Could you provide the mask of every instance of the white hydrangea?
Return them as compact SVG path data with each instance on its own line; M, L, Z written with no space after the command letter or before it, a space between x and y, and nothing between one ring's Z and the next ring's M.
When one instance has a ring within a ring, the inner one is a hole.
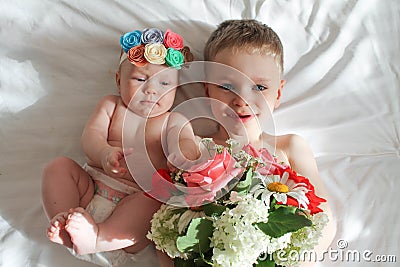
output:
M302 228L295 232L291 236L290 243L285 249L277 250L274 254L274 259L276 264L284 266L298 266L301 262L302 256L306 252L312 251L317 244L319 239L322 235L322 229L326 226L328 222L328 218L326 214L321 212L314 215L310 217L312 222L312 226ZM293 257L294 255L298 255L298 257Z
M292 233L290 232L289 232L280 237L276 238L271 237L270 240L270 242L268 246L268 254L271 254L276 251L279 250L286 248L290 242Z
M327 225L328 219L327 215L324 213L318 213L313 216L311 216L312 226L303 228L297 231L292 235L291 242L293 246L300 247L305 250L312 250L318 243L319 238L322 236L322 232L323 228Z
M214 221L215 230L211 239L211 246L214 247L212 260L214 264L213 266L232 267L252 266L257 260L261 253L266 252L269 244L269 237L252 224L259 222L267 222L268 218L268 210L262 202L248 195L239 195L232 192L230 200L238 205L237 206L224 212L221 216Z
M179 234L179 221L182 213L182 209L176 209L166 205L162 205L158 211L153 215L151 222L151 231L147 234L147 238L153 241L156 246L156 248L165 252L172 258L179 257L184 259L188 259L188 255L179 251L176 245L176 241Z

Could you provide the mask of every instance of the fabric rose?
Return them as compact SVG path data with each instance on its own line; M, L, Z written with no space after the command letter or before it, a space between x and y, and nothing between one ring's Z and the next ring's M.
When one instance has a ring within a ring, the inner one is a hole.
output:
M326 200L317 196L315 192L314 186L310 183L309 179L300 175L299 175L289 167L285 167L284 172L290 173L289 174L288 180L291 180L298 184L302 183L305 188L309 190L308 191L305 195L308 199L309 200L308 209L309 210L311 215L324 211L318 207L322 202L326 202ZM287 198L287 203L285 204L298 207L299 205L298 201L297 200L290 197Z
M135 31L126 33L120 37L120 43L125 53L130 49L140 44L141 42L142 31L136 30Z
M145 57L144 56L145 46L142 44L140 44L128 50L127 57L130 62L139 67L142 67L146 65L147 63L147 61Z
M164 37L164 33L160 30L156 28L152 28L148 29L144 29L142 33L141 40L142 43L145 44L151 44L158 43L162 44L163 42Z
M179 51L183 54L184 58L184 62L192 62L194 59L194 57L190 50L191 49L187 46L185 46Z
M152 179L152 190L150 191L145 193L147 196L162 202L166 202L172 195L173 192L177 192L177 190L174 184L173 183L172 179L168 170L164 169L159 170L153 174Z
M167 51L167 50L163 44L157 43L153 43L155 44L147 44L145 47L145 49L144 56L149 63L156 64L160 65L165 63L165 58Z
M217 192L218 192L223 188L234 178L242 174L244 169L235 167L237 162L228 152L225 148L221 154L215 154L214 158L206 161L206 162L193 166L188 172L183 174L184 179L188 186L187 194L185 198L186 201L189 206L194 207L203 205L206 201L211 202L215 200Z
M177 69L181 69L181 65L183 64L184 58L183 54L179 51L172 48L168 48L167 51L166 58L165 56L165 61L168 66L173 67Z
M169 29L166 30L164 37L164 44L166 47L167 48L173 48L177 50L179 50L183 48L183 44L184 42L182 37L178 34L173 32Z
M263 148L259 150L256 149L253 145L249 144L243 147L243 151L252 156L260 159L266 164L262 166L261 165L257 166L256 170L261 174L264 175L268 175L273 174L275 173L277 168L280 169L285 169L286 167L287 166L277 163L277 162L276 158L271 155L267 149Z

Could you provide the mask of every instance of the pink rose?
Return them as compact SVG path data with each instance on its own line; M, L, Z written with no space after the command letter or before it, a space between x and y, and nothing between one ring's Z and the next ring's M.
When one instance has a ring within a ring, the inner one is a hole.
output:
M256 158L259 158L266 164L261 166L257 166L257 171L262 175L269 175L274 173L277 168L280 169L284 169L287 167L283 165L278 163L277 162L276 158L272 156L266 148L261 148L263 149L257 150L253 145L249 144L243 147L243 150L248 154Z
M187 183L187 194L185 198L186 201L189 206L194 207L205 204L205 201L211 202L215 200L216 194L218 192L223 188L234 178L242 174L244 168L239 168L235 167L237 161L224 149L222 153L215 155L213 159L207 160L206 162L193 166L188 172L183 174L185 182Z
M183 38L178 34L173 32L169 29L166 30L164 37L164 44L166 48L173 48L177 50L179 50L183 48Z

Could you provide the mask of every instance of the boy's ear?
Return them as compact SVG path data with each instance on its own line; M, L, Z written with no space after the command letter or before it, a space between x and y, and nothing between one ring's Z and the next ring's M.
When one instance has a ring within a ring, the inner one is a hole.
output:
M278 108L280 104L280 100L282 92L283 89L286 82L285 80L281 80L280 83L277 93L277 96L276 101L274 107L274 108Z

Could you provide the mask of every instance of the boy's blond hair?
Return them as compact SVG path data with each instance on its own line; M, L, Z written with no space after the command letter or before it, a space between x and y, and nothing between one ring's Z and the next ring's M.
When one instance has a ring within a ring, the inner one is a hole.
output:
M279 36L268 26L256 20L250 19L244 19L240 20L227 20L221 23L216 30L212 33L207 42L204 51L204 61L212 61L216 54L226 48L238 49L239 50L246 49L244 50L250 53L259 53L263 55L271 55L275 60L280 70L281 74L283 73L283 48Z

